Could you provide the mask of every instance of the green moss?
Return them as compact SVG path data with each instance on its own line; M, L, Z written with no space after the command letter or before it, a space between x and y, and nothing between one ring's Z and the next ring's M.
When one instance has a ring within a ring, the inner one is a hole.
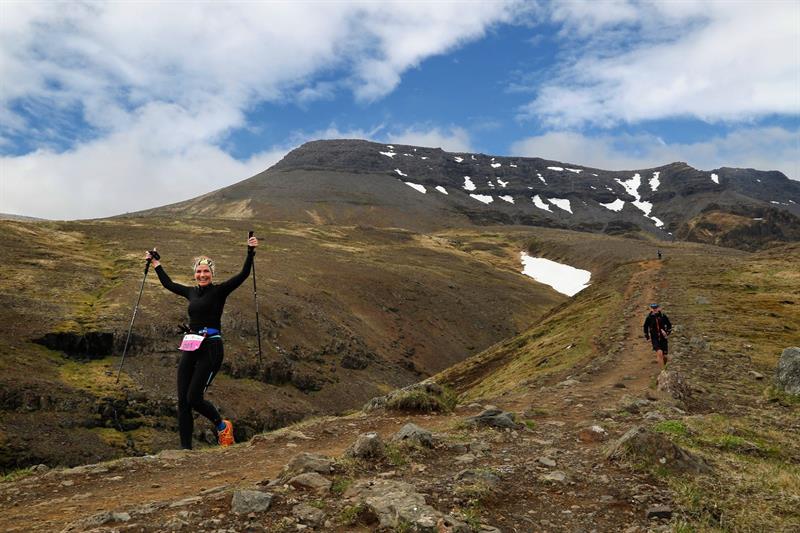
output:
M340 496L352 485L353 481L351 478L344 477L340 477L333 480L331 487L331 492L336 496Z
M363 514L367 511L367 507L362 503L345 506L339 514L338 521L341 525L347 526L351 526L355 525Z
M666 420L657 423L653 426L653 430L657 432L673 435L680 437L688 437L690 433L689 428L682 421L676 420Z
M29 476L33 474L32 468L28 467L24 468L13 470L0 476L0 483L11 482L19 480Z

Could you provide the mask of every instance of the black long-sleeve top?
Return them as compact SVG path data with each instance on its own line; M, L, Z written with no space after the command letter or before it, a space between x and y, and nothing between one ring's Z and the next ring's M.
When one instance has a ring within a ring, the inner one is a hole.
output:
M670 334L672 330L672 325L667 315L659 311L660 312L648 314L644 322L643 327L644 334L646 338L660 339L664 337L662 331Z
M155 270L162 285L170 291L186 298L189 302L188 308L189 326L194 331L199 331L207 327L221 330L221 318L225 302L228 296L246 280L250 273L253 263L254 251L249 250L241 272L226 281L219 284L212 283L204 287L197 286L189 287L173 282L161 266L156 267Z

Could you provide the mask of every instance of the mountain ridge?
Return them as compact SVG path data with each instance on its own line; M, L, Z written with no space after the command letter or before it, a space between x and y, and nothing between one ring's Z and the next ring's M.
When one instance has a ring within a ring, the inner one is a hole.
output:
M450 152L437 148L375 143L361 140L326 140L309 142L292 151L272 167L248 179L197 198L133 214L144 217L159 213L244 218L252 216L316 224L352 223L433 229L468 223L476 225L498 224L539 226L668 240L676 238L755 250L774 242L800 240L800 184L779 172L726 167L702 172L681 161L647 169L611 171L545 159ZM738 212L742 216L733 227L718 227L708 234L689 231L710 209L722 213ZM767 213L781 213L789 216L771 216L772 224L761 224Z

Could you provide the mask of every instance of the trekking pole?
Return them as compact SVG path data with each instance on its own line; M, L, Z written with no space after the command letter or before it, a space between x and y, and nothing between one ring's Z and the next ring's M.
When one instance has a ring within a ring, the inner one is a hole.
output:
M253 287L255 306L256 322L258 345L258 354L259 368L262 364L262 350L260 332L259 310L257 294L255 262L254 259L252 264L253 282ZM250 238L254 236L254 231L250 230L247 238Z
M143 291L146 279L152 259L160 260L160 256L154 248L150 253L152 258L146 260L146 264L140 290L136 301L126 340L123 351L121 362L118 371L116 382L117 384L119 382L120 376L130 339L139 304Z

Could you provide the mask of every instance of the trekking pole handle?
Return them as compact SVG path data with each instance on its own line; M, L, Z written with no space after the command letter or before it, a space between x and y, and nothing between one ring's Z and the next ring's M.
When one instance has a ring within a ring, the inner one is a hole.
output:
M251 229L248 233L248 240L254 236L254 231L252 230ZM254 247L252 246L248 246L248 251L253 251Z

